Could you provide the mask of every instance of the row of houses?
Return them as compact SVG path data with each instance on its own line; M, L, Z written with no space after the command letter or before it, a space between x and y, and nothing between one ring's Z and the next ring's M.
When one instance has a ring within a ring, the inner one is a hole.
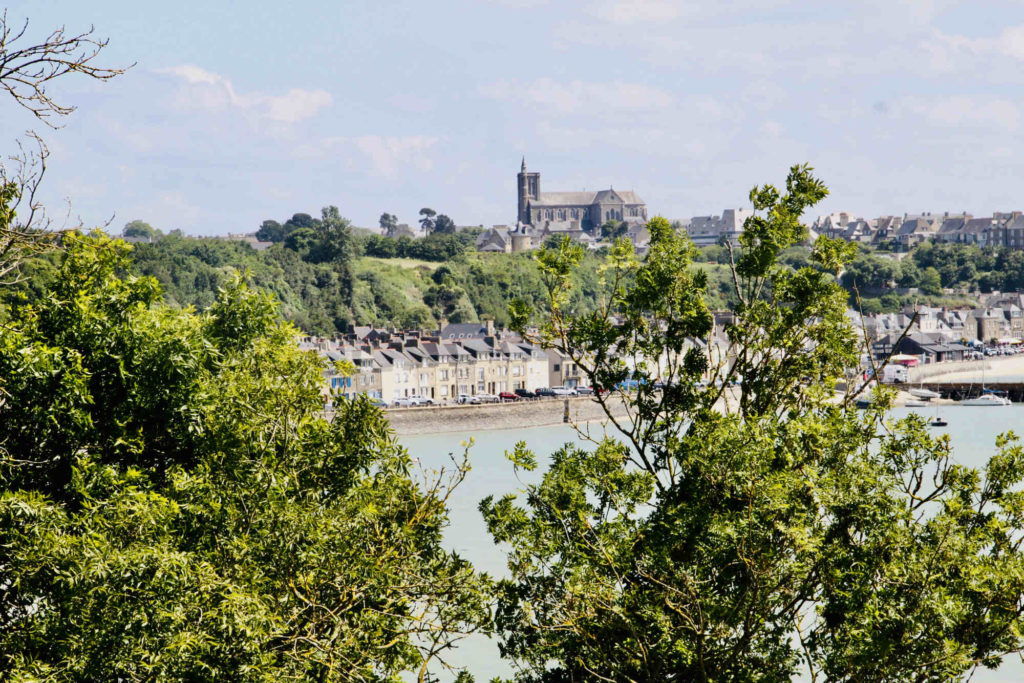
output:
M1024 295L1014 294L996 297L986 307L955 309L919 306L905 308L902 312L860 316L854 312L850 312L856 328L861 329L875 359L882 359L893 353L902 353L919 356L923 363L963 360L972 354L976 346L982 344L1020 344L1024 339Z
M996 212L989 216L977 218L966 212L957 214L943 213L905 214L901 216L883 216L871 219L855 217L843 211L818 217L810 227L818 234L874 245L890 244L906 250L927 241L967 244L982 246L1003 246L1018 249L1024 248L1024 216L1021 211Z
M559 386L576 387L585 383L581 370L571 359L554 350L545 350L510 333L495 330L493 323L448 324L433 332L385 330L357 326L353 333L334 339L306 337L301 342L302 348L319 352L329 363L325 364L325 381L331 389L350 398L362 394L387 401L409 397L424 397L437 402L454 401L459 395L496 394L517 389L534 390L541 387ZM343 372L335 364L345 360L354 368L354 372Z
M481 234L476 243L477 250L484 252L513 253L533 250L542 246L549 238L566 236L590 249L597 249L601 242L600 235L593 235L579 227L579 221L565 222L548 221L538 227L530 225L520 224L512 228L506 225L495 225ZM637 221L627 222L625 235L641 250L649 244L650 235L644 223Z

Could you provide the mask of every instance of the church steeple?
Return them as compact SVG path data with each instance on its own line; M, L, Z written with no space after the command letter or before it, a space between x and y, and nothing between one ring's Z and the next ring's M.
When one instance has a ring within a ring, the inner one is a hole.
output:
M527 169L525 162L525 156L523 156L522 161L521 168L521 172L525 173Z

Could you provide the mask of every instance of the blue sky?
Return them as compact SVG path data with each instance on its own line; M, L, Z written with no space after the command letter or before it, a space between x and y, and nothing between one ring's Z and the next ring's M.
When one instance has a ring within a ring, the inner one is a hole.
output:
M56 210L66 205L88 225L113 219L112 228L139 217L161 228L204 234L252 231L264 220L334 204L357 225L374 225L383 210L411 223L423 205L448 214L460 224L508 223L515 219L515 174L522 154L548 191L614 187L637 190L652 211L675 219L744 205L754 183L782 181L789 164L809 161L833 191L817 213L846 209L859 215L929 211L970 211L978 215L1024 208L1024 149L1021 114L1024 79L1024 3L873 0L846 2L604 0L565 2L538 0L478 0L306 2L57 2L8 2L8 20L30 19L33 37L63 23L70 31L91 25L111 42L102 59L109 65L137 64L124 76L104 84L65 78L54 91L78 109L60 131L46 131L8 101L0 111L4 148L12 152L15 132L35 126L54 152L43 198Z

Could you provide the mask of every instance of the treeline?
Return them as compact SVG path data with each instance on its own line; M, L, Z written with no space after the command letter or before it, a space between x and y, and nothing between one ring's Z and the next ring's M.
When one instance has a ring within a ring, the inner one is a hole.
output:
M358 240L362 250L365 255L381 258L409 258L437 262L444 262L459 258L469 250L474 250L476 238L481 234L482 229L467 229L454 233L434 232L423 238L418 239L405 235L394 237L373 234L360 236Z
M881 312L894 311L910 301L940 305L969 305L974 302L971 294L998 291L1014 291L1024 288L1024 251L1001 247L980 247L976 245L924 243L911 251L900 261L864 249L847 267L840 281L851 293L851 303L855 298L854 290L860 291L863 312ZM917 294L899 294L896 289L917 289Z
M533 303L542 301L547 293L532 254L484 254L474 250L478 229L431 233L425 238L383 236L353 229L334 207L324 207L319 218L300 213L281 224L280 239L262 252L241 241L189 238L176 231L164 234L141 221L131 221L123 233L152 240L135 244L130 256L132 272L157 278L169 305L206 310L216 299L218 291L239 271L255 286L275 294L284 317L306 333L328 336L346 332L356 325L434 329L441 321L476 322L490 318L500 325L509 324L508 302L515 297ZM911 302L938 305L972 305L975 300L964 294L950 294L946 291L1010 291L1024 286L1024 252L963 245L924 244L899 261L863 249L841 274L840 282L850 293L850 303L868 313L894 311ZM728 268L729 250L717 245L698 249L695 266L708 273L707 303L717 309L732 308L736 303ZM57 261L52 254L32 260L24 266L25 281L0 293L0 308L37 300L52 281ZM606 250L586 254L574 276L579 280L572 303L575 311L591 311L602 297L599 268ZM809 247L795 246L779 254L779 264L794 269L814 265ZM898 288L916 289L916 293L899 293Z
M134 243L129 255L131 273L157 278L169 306L206 310L215 302L219 291L240 271L252 286L274 293L284 318L306 333L328 336L349 331L355 324L407 328L434 328L443 320L472 323L491 318L501 325L509 324L508 301L516 297L535 304L546 296L546 289L531 254L479 254L474 247L478 231L435 232L422 239L360 234L332 207L326 207L319 218L306 220L298 213L283 238L261 252L242 241L191 238L174 231L166 235L137 220L126 225L126 235L152 240ZM12 307L39 301L56 277L58 260L56 253L32 259L23 266L25 279L15 287L0 290L0 320L9 317ZM598 255L588 254L581 266L573 308L579 311L591 310L599 298Z

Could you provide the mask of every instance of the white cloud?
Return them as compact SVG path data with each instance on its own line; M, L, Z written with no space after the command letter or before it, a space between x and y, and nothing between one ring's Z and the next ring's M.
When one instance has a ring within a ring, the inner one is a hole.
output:
M548 4L549 0L491 0L493 3L519 9L532 8Z
M896 106L897 112L907 117L919 118L939 127L958 128L972 126L987 130L996 128L1011 132L1017 130L1019 124L1018 103L995 97L971 96L962 95L937 98L906 97L899 100Z
M399 136L364 135L349 139L351 143L369 159L376 175L394 179L403 166L409 166L420 171L430 171L433 167L433 162L428 155L429 150L439 141L437 137L421 135Z
M784 131L783 126L778 122L773 120L765 121L760 128L760 132L764 135L772 139L778 139L782 137Z
M228 78L194 65L186 64L160 69L156 72L169 75L181 82L176 101L181 107L220 111L236 108L274 122L295 123L311 117L332 103L332 96L325 89L309 90L294 88L283 95L276 96L257 91L246 93L238 93Z
M618 81L602 83L577 80L561 83L548 78L542 78L529 83L517 83L502 81L482 86L477 90L482 97L499 101L525 101L557 113L568 114L581 111L596 114L604 112L635 111L663 108L672 104L673 98L667 91L641 84Z
M594 15L607 22L618 25L625 25L638 23L661 22L673 21L683 15L686 9L686 4L678 0L606 0L598 3L593 9Z
M996 42L999 50L1005 55L1024 62L1024 25L1019 25L1004 29Z

